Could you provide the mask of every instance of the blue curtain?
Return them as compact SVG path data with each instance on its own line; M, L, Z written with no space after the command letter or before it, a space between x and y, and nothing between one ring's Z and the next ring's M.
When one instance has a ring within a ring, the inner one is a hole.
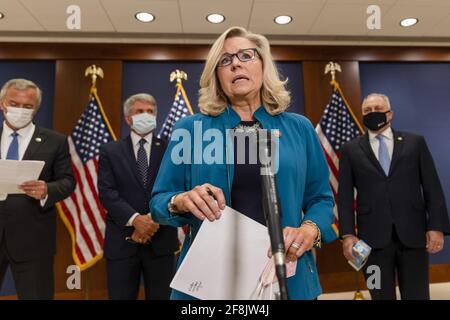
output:
M0 87L7 81L14 78L24 78L32 81L39 86L43 93L42 103L39 111L35 118L35 122L40 125L51 129L53 125L53 105L54 93L55 71L55 61L4 61L0 61ZM0 115L0 121L3 122L3 112Z

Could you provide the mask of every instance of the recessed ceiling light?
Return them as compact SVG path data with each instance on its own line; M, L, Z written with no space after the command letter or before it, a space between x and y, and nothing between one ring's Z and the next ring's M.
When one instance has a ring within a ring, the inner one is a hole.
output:
M418 23L418 19L416 18L407 18L402 20L401 19L400 25L403 27L409 27L414 25Z
M215 14L210 14L206 16L207 21L211 23L216 24L222 23L225 19L225 18L226 17L221 14L213 13Z
M275 23L281 25L289 24L293 19L291 16L285 15L281 15L276 17L275 16L274 21Z
M4 15L1 11L0 13L0 19L3 19L4 17Z
M155 18L153 14L146 12L139 12L135 14L135 18L141 22L152 22Z

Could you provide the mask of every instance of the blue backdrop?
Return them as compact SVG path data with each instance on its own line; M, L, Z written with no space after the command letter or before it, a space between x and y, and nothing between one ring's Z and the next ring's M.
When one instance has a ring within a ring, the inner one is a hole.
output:
M10 79L15 78L25 78L34 82L40 87L43 92L43 96L41 106L39 111L35 118L35 122L38 124L48 128L52 128L53 122L53 106L54 90L55 68L55 61L4 61L0 61L0 86ZM3 284L0 289L0 295L15 295L15 288L9 267ZM0 123L3 123L3 113L0 111Z
M372 92L385 93L390 99L392 108L394 112L393 128L402 131L407 131L423 135L433 156L447 200L447 208L450 208L450 150L448 140L450 133L450 63L360 63L361 90L364 97ZM437 254L431 256L432 263L450 263L450 247L449 240L447 236L445 249Z
M156 132L158 132L169 110L172 105L176 90L175 85L169 81L170 73L176 69L184 70L188 75L188 81L183 81L183 85L194 112L200 112L197 106L199 82L204 64L204 62L125 62L123 68L123 78L122 99L123 101L131 95L142 92L151 93L155 98L158 105L157 127ZM288 78L288 88L291 92L292 96L291 106L288 111L304 114L303 81L301 63L282 62L277 65L283 78ZM121 136L123 137L129 134L129 129L122 118Z
M8 80L15 78L24 78L33 81L39 86L43 93L42 103L39 111L35 118L35 122L38 124L51 129L53 125L53 107L55 72L55 61L4 61L0 61L0 87ZM0 121L3 122L3 114L0 112Z

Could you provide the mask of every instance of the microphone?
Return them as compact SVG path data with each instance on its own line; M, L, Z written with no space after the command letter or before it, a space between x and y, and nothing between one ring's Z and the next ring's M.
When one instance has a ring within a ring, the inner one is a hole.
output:
M287 287L286 274L284 239L281 224L281 208L279 202L276 179L272 167L274 154L271 150L272 142L270 132L266 137L262 136L263 131L268 131L266 130L259 130L259 139L260 157L261 155L261 150L264 157L261 162L261 170L262 202L262 206L267 225L270 238L272 254L274 258L276 274L278 280L280 291L280 300L289 300Z

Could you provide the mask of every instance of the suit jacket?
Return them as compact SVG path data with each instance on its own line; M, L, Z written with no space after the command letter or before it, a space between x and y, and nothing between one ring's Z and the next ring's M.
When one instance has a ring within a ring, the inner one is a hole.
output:
M149 185L146 189L139 175L131 138L129 135L124 139L103 145L100 151L98 185L100 200L107 212L106 220L105 255L108 259L122 259L136 254L140 245L125 241L126 236L131 236L134 227L126 227L127 222L134 213L146 214L150 211L148 206L154 181L158 172L166 144L160 139L153 136L150 155ZM171 226L161 226L152 238L150 245L143 246L157 255L173 254L178 248L177 230Z
M431 230L443 231L445 235L450 233L450 225L444 196L431 154L423 137L409 133L393 131L394 141L394 147L389 174L386 176L370 145L368 134L359 137L344 145L341 151L339 166L339 181L338 204L340 235L355 234L354 201L354 187L357 192L356 213L356 223L358 236L374 248L383 248L391 241L392 226L395 225L400 241L406 246L413 248L420 248L426 246L426 231Z
M48 190L48 198L42 208L40 201L23 194L8 195L6 201L0 201L0 242L5 239L8 252L14 261L27 261L38 257L54 255L56 250L56 212L55 203L68 197L74 191L76 182L73 175L67 139L64 135L36 125L33 136L23 156L23 160L37 160L46 161L39 179L47 182ZM0 140L3 128L0 126Z

